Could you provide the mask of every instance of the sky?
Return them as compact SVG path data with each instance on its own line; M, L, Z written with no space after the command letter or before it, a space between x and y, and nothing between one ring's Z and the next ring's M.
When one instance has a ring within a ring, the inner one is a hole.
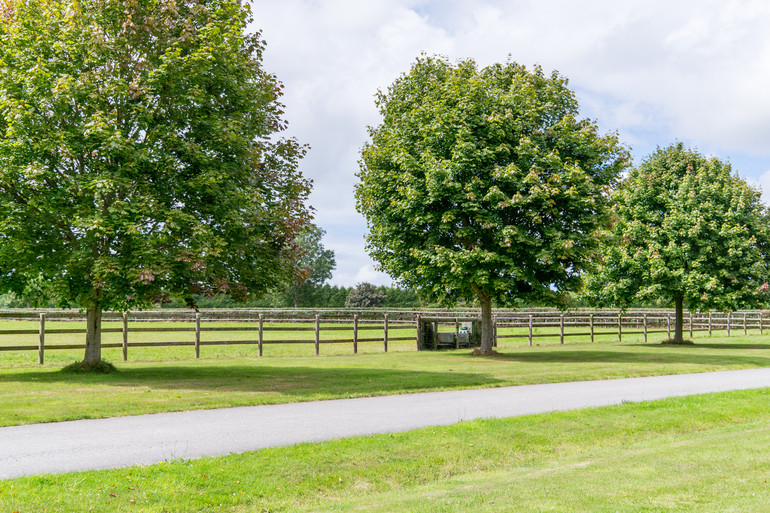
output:
M300 167L304 175L315 183L309 202L314 208L315 223L326 231L322 244L335 252L337 267L329 283L349 287L361 282L388 285L395 281L378 270L365 251L366 220L356 211L354 194L360 149L368 139L367 127L381 122L374 96L407 71L421 54L440 55L453 60L472 58L481 66L512 60L528 67L540 65L547 74L554 70L567 77L580 105L581 116L595 120L603 132L615 132L631 151L636 164L658 148L680 141L702 153L731 162L734 171L765 191L763 198L770 203L770 21L770 3L765 0L443 0L252 0L253 30L260 30L267 45L262 65L285 85L283 101L289 129L284 133L311 147Z

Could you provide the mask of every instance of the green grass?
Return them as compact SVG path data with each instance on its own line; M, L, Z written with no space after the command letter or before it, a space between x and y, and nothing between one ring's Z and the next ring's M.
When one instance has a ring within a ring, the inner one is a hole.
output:
M0 359L0 426L40 422L243 405L264 404L428 391L671 374L770 366L770 345L767 337L742 337L699 339L696 346L665 346L658 344L584 344L500 347L498 357L472 357L467 350L439 352L399 352L337 356L266 356L262 358L225 352L199 359L153 360L118 362L118 372L106 376L61 373L62 362L55 362L40 366L34 363Z
M173 461L157 465L84 473L42 476L0 481L0 511L204 512L312 512L335 511L518 512L565 511L617 512L682 512L766 511L770 496L766 483L770 475L770 395L766 390L725 393L506 419L475 421L396 434L338 440L317 444L303 444L223 457Z

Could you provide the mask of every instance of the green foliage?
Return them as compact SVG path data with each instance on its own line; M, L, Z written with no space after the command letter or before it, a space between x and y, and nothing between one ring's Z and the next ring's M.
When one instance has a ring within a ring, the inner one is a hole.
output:
M301 228L296 237L295 242L299 255L295 265L293 282L285 287L274 288L257 298L241 298L237 300L228 294L204 295L197 295L193 297L195 304L202 308L266 307L271 308L298 307L327 307L321 288L331 276L336 264L333 250L326 250L320 240L325 234L324 230L308 222ZM167 302L164 306L177 308L183 305L179 300ZM344 306L344 296L339 304L333 306Z
M264 44L259 35L245 33L250 20L249 9L238 0L169 3L161 0L43 0L34 2L11 1L0 21L0 289L22 294L39 285L58 305L121 310L146 307L172 293L193 306L195 294L230 296L239 300L292 280L296 259L295 234L308 218L304 204L310 185L296 169L305 148L293 140L274 137L283 127L280 82L260 68Z
M352 288L339 286L333 286L325 284L316 291L313 302L315 307L324 308L340 308L344 307L348 296Z
M9 292L4 294L0 294L0 309L19 308L29 308L33 306L32 302L22 297L18 296L12 292Z
M201 308L243 308L247 307L268 308L288 308L294 306L292 296L284 291L280 290L272 290L261 297L237 302L229 295L215 295L210 297L199 295L194 297L196 304ZM346 307L346 301L353 288L326 284L307 290L302 297L300 307L309 308L342 308ZM417 308L429 306L439 306L425 303L415 290L396 287L380 286L375 289L385 298L381 304L382 308ZM161 306L168 308L179 308L185 306L181 300L172 298L172 300Z
M390 287L380 286L377 290L383 294L385 298L382 304L382 308L417 308L425 306L417 292L415 290L396 287Z
M590 297L601 304L626 306L634 302L664 299L670 304L678 301L690 309L733 310L765 302L768 271L768 213L760 200L760 192L732 173L730 165L688 149L679 143L655 152L630 173L614 194L615 222L607 237L600 269L586 280Z
M364 282L359 284L351 290L344 305L349 308L376 308L382 306L386 298L385 294L375 286L366 282Z
M297 264L298 270L298 275L286 292L290 295L293 307L312 306L314 294L321 285L332 277L332 272L336 266L334 251L325 249L321 241L326 232L319 227L309 223L303 227L298 234L296 242L301 250L302 254Z
M420 58L409 71L376 98L383 118L381 125L370 129L371 142L364 146L356 193L358 210L366 216L369 226L368 251L384 270L411 288L420 288L429 298L447 304L478 297L485 312L491 300L507 306L522 301L558 302L561 292L575 287L597 246L595 232L607 221L608 191L626 165L627 154L614 135L600 136L595 122L577 119L579 106L564 77L555 72L547 77L539 67L531 71L513 62L478 69L472 60L452 64L440 58Z

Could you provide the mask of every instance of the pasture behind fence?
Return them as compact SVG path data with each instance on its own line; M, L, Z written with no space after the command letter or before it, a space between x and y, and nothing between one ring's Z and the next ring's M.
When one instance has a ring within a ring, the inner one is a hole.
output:
M255 345L258 356L264 356L264 346L275 344L313 344L315 355L320 355L324 344L349 344L353 354L358 353L360 344L382 343L382 351L387 352L391 342L416 341L410 348L421 350L421 332L429 322L436 337L441 333L458 333L460 324L480 320L477 312L445 312L365 311L355 313L348 311L283 311L225 310L196 313L176 312L152 316L153 312L105 313L102 334L120 334L120 342L103 342L102 348L120 349L124 361L128 360L132 348L167 347L190 347L195 358L200 358L202 346ZM525 343L530 346L545 340L557 341L561 344L570 339L594 343L599 339L622 342L624 337L640 336L644 342L657 335L672 338L674 328L674 312L659 310L634 311L581 311L569 312L547 311L520 312L500 311L493 318L496 345L508 341ZM38 363L44 363L46 351L85 349L84 343L51 343L46 340L59 335L86 335L85 327L56 327L64 323L85 323L85 315L77 312L48 311L44 312L6 312L0 313L0 351L38 352ZM686 312L684 320L684 334L724 332L730 337L736 330L746 335L751 330L763 335L766 320L762 311L743 311L739 312ZM34 335L37 339L36 345L28 342ZM17 343L17 337L22 337L26 343ZM30 325L33 321L38 325L33 329Z

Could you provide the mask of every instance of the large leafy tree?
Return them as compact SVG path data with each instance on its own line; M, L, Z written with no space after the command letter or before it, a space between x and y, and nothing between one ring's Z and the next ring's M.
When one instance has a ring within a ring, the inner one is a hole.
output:
M317 291L326 281L332 277L332 272L336 266L334 251L326 249L323 245L322 239L325 234L323 229L309 222L300 231L296 239L297 244L302 253L297 262L298 272L288 291L291 299L295 307L304 306L315 306L314 301Z
M387 298L386 293L371 283L363 282L358 284L350 290L345 303L346 308L376 308L381 307Z
M663 299L674 304L676 313L674 343L683 343L683 308L731 310L765 301L768 270L768 221L766 209L760 200L760 192L732 173L731 166L715 158L708 158L678 143L657 151L646 159L623 180L613 197L615 220L606 240L598 272L586 279L589 295L602 304L626 306L634 302Z
M596 248L595 233L607 219L608 191L626 165L627 154L614 135L599 135L596 123L578 118L578 104L564 77L555 72L548 77L538 66L533 71L512 62L479 69L473 60L452 63L442 58L419 58L410 71L376 97L383 118L381 124L370 129L371 142L363 146L356 205L369 221L368 251L384 270L410 287L420 288L429 298L450 304L462 298L479 300L482 314L482 352L492 350L491 303L508 304L517 299L556 302L561 291L574 287Z
M193 294L227 293L239 299L291 280L295 269L295 233L308 219L304 204L309 186L296 169L305 148L294 140L275 137L283 127L280 83L260 67L263 43L258 34L248 33L249 9L238 0L5 0L0 17L0 289L23 294L31 288L41 289L61 306L77 306L87 310L88 327L85 363L101 359L101 311L146 307L168 293L179 295L194 307Z

